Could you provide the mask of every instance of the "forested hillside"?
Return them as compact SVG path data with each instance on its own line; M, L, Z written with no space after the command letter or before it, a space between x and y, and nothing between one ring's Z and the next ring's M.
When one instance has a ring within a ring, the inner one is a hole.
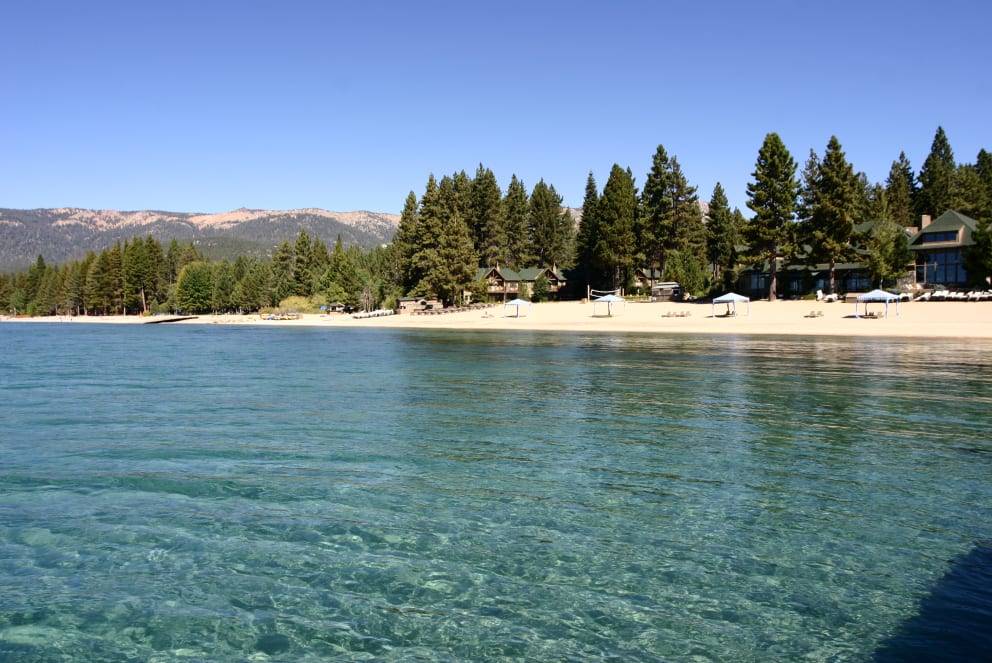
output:
M207 258L232 260L241 255L263 258L271 255L275 246L288 237L294 237L302 230L332 246L339 236L344 245L367 249L390 242L398 222L398 215L363 212L334 212L312 209L286 211L238 210L223 214L201 214L152 211L127 212L83 210L72 208L26 210L0 209L0 273L17 271L28 268L42 254L49 263L60 263L84 257L88 251L101 251L135 236L151 236L165 244L174 239L192 242Z

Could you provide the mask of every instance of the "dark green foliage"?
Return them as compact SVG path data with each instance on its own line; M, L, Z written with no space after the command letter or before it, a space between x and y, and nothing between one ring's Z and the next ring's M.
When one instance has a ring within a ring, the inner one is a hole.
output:
M967 248L964 254L965 267L972 285L988 290L990 283L989 277L992 277L992 221L984 220L978 220L976 228L972 235L974 245Z
M284 240L278 247L273 255L272 264L272 283L276 301L280 301L296 294L296 280L294 276L294 270L296 262L294 251L288 240Z
M659 145L652 160L652 167L645 182L644 190L640 198L639 231L640 259L645 266L659 267L663 280L671 280L671 275L667 274L669 257L674 252L693 255L698 263L706 260L706 233L695 187L689 185L676 158L669 158L663 146Z
M621 287L628 278L630 270L635 264L637 246L635 230L637 215L637 193L630 169L622 169L618 164L614 164L598 205L599 229L595 250L598 264L608 268L611 280L611 288Z
M529 253L528 220L529 216L529 197L524 183L513 174L502 203L505 228L506 248L505 254L506 266L512 269L519 269L532 264L532 257Z
M877 282L880 287L887 281L893 281L903 277L908 272L908 266L913 260L913 256L908 247L908 240L904 227L892 221L880 221L874 225L869 235L867 242L868 255L866 261L870 275Z
M951 209L961 213L973 219L980 220L988 217L990 206L989 194L980 172L976 165L970 164L962 164L956 168L952 191Z
M213 270L212 279L212 289L210 307L213 312L221 313L234 311L238 309L235 294L236 282L234 276L234 267L230 262L224 260L218 263L212 263Z
M718 182L715 186L709 202L709 221L706 226L707 236L707 259L711 265L714 282L720 282L725 271L732 270L736 263L737 247L740 242L740 232L735 222L735 218L729 207L729 203L722 185Z
M542 178L531 192L529 207L531 248L530 253L533 257L533 266L542 267L569 266L574 244L574 223L569 211L562 208L562 198L555 190L554 186L546 184Z
M187 313L209 313L212 309L214 284L213 283L213 271L210 264L198 261L187 264L181 269L177 285L177 303L180 310Z
M835 292L835 266L837 262L855 259L854 240L855 224L865 220L861 215L865 213L863 198L864 186L848 162L837 138L833 135L829 140L822 162L812 155L804 171L804 185L802 189L802 210L803 220L800 233L801 240L807 249L806 264L828 263L830 268L829 291Z
M508 259L507 240L502 201L502 195L495 176L490 169L485 168L480 164L470 185L467 200L467 213L466 222L472 235L475 249L483 266L494 266L498 263L506 264Z
M885 191L887 205L890 219L895 222L905 227L918 226L918 221L915 206L915 200L917 193L917 189L914 175L908 159L903 151L901 152L898 160L893 162L886 182Z
M531 298L533 302L540 302L548 299L550 292L550 284L543 273L535 279L532 287Z
M413 249L410 260L411 291L417 294L436 294L447 306L460 301L462 294L473 278L477 268L478 261L468 229L460 212L461 205L455 179L447 176L438 184L432 174L420 203L418 218L413 235Z
M576 238L576 257L577 265L585 277L585 283L587 287L595 285L600 286L605 282L603 266L597 258L596 247L599 235L599 194L594 176L591 171L588 176L583 203L582 212Z
M764 262L768 264L768 299L774 301L777 297L777 277L779 256L789 256L795 252L795 226L794 219L798 204L799 186L795 176L796 163L777 134L769 132L760 148L753 176L754 180L747 185L748 206L756 215L746 226L743 235L749 251L750 259L759 263Z
M932 143L931 150L919 173L919 191L917 197L917 215L928 215L935 218L952 208L952 203L955 172L956 168L953 153L945 133L942 127L938 128Z

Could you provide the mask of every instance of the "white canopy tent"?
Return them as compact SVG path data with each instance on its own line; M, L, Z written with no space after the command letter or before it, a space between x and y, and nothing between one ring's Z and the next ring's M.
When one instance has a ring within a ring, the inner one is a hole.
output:
M593 300L593 316L596 316L597 303L606 303L607 307L607 316L613 316L613 304L622 302L624 305L624 312L626 309L626 300L621 297L615 295L609 294Z
M531 306L531 302L529 301L517 298L504 303L504 317L507 317L506 313L507 307L515 307L515 315L512 317L520 317L520 308L523 306L529 308Z
M856 297L855 308L855 317L861 317L858 312L858 305L864 301L865 307L865 312L867 315L867 304L870 302L885 302L885 317L888 317L889 303L894 301L896 305L895 307L896 315L899 315L899 296L880 289L876 289Z
M715 305L719 303L726 303L728 306L728 315L732 306L733 314L734 316L737 312L736 305L739 302L743 302L747 303L747 311L746 315L750 316L750 301L749 297L730 292L712 300L712 313L711 317L716 317L715 310Z

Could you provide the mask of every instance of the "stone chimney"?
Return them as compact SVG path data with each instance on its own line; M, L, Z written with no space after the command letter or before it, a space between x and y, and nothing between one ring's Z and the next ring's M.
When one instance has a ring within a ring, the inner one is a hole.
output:
M931 215L927 214L921 215L921 230L929 226L932 220Z

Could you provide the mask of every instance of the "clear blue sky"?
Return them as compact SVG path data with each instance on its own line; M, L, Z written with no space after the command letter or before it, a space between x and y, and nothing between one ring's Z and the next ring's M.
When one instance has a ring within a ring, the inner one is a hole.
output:
M707 201L717 181L746 215L746 188L765 134L777 131L801 168L812 148L821 156L831 135L837 135L851 163L872 181L883 181L902 150L918 172L938 126L943 126L958 162L974 162L980 148L992 150L992 67L987 40L992 10L985 0L780 2L648 0L455 2L192 0L103 2L7 0L0 5L0 208L68 207L220 212L237 208L358 210L399 213L409 191L421 195L429 174L473 173L480 163L493 170L503 190L515 173L529 189L542 178L563 194L565 205L580 206L590 170L601 190L614 163L630 167L640 188L659 143L678 158L689 181Z

